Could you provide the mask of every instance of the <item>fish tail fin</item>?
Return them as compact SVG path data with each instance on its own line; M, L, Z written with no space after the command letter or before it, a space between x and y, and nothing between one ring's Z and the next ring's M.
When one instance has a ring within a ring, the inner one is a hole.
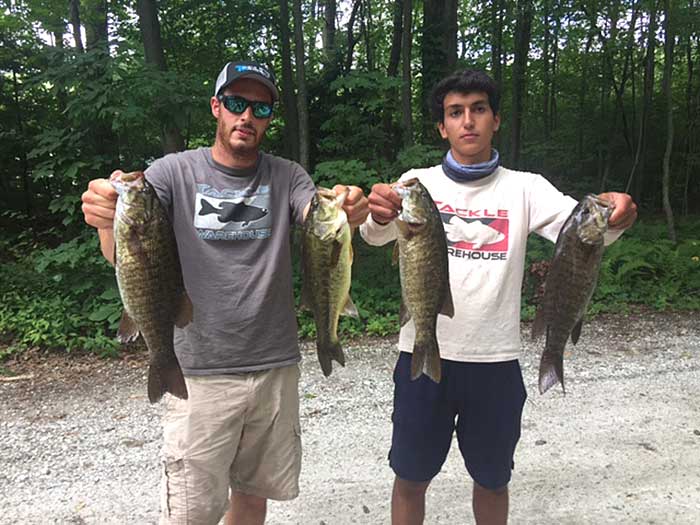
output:
M334 360L342 366L345 366L345 356L341 345L339 341L332 342L328 341L329 342L317 342L317 354L322 371L325 377L328 377L332 371L332 361Z
M547 390L558 383L562 384L562 389L565 394L563 371L563 352L551 352L546 349L541 358L539 374L539 388L540 394L544 394Z
M435 382L439 383L441 379L441 364L437 340L434 336L424 341L415 340L411 363L411 380L415 380L423 373Z
M159 401L166 392L168 392L177 397L183 399L188 399L188 393L184 377L181 368L176 360L163 368L152 365L149 366L148 379L148 395L150 403L155 403Z
M210 202L204 199L201 199L201 208L199 212L199 215L205 215L213 213L217 213L218 211Z

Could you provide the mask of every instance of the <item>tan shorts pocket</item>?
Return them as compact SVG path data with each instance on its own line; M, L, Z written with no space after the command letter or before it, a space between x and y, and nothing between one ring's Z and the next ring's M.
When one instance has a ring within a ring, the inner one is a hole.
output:
M182 505L186 498L186 478L184 474L185 467L183 458L166 458L163 462L162 492L161 511L163 516L169 518L173 518L177 516L178 512L178 508L186 508L186 504Z

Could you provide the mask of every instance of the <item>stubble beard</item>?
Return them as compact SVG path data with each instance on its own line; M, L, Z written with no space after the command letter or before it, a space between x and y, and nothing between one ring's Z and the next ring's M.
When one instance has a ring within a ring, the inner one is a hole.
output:
M235 145L231 143L231 137L234 132L234 126L227 130L225 127L220 121L217 126L217 140L224 151L229 155L233 157L244 158L252 158L256 157L258 152L259 142L256 141L250 144Z

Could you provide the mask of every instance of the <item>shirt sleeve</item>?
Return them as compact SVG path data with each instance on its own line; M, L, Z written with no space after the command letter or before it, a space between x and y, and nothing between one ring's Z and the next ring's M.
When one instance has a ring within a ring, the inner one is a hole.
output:
M623 229L608 229L604 235L604 246L607 246L619 239L625 230Z
M155 161L145 172L146 179L153 187L161 204L168 212L172 216L172 201L173 203L172 189L173 171L171 168L171 164L166 156Z
M359 228L361 236L368 245L379 246L389 243L397 238L397 228L394 221L392 221L387 224L380 224L373 220L372 216L370 213L365 221Z
M315 193L316 189L312 179L309 175L300 165L293 163L294 167L290 184L290 207L292 215L292 220L299 225L303 223L304 218L303 213L305 208L309 204Z
M578 202L571 197L562 193L543 177L535 174L532 181L528 184L529 208L529 233L533 232L555 243L560 230L566 220Z
M536 174L533 183L529 185L530 189L530 223L529 232L534 232L555 243L560 230L578 202L571 197L562 193L543 177ZM625 230L611 229L604 234L604 245L608 246L617 240Z

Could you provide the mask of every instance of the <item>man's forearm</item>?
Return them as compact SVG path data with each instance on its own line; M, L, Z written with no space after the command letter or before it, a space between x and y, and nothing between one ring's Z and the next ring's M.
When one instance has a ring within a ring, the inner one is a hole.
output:
M104 257L110 264L114 265L114 248L115 246L113 230L110 228L101 228L103 229L98 229L98 233L100 244L101 251Z

